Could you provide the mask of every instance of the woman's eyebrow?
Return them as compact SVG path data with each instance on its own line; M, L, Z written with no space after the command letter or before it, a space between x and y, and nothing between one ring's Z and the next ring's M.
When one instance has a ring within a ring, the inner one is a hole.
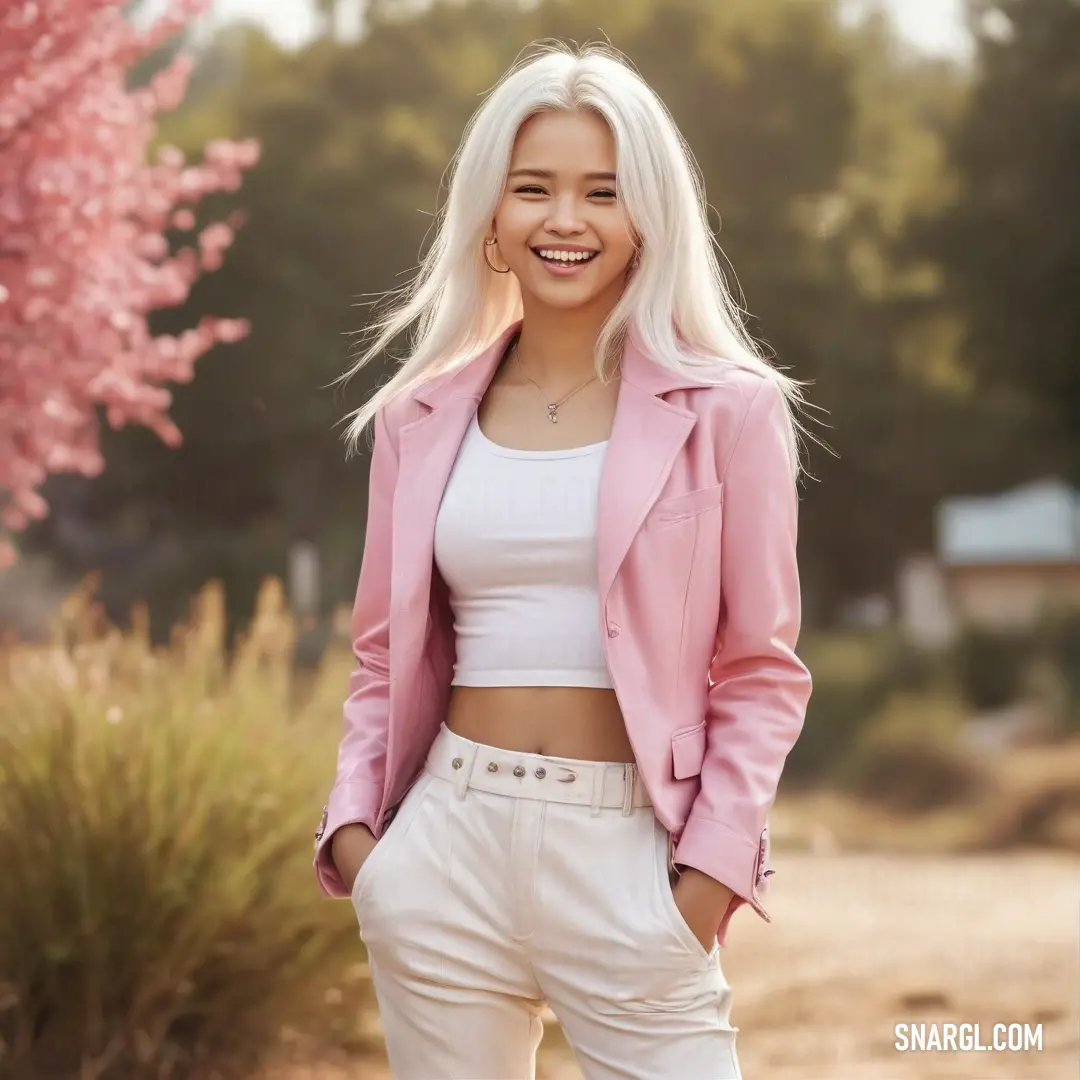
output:
M530 176L554 180L555 174L550 170L531 168L519 168L509 172L509 177ZM585 174L584 178L591 181L608 181L613 183L616 179L616 174L609 172L593 172Z

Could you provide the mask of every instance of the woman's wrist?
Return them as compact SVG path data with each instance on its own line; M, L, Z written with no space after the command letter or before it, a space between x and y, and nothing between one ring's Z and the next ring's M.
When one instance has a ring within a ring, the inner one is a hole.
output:
M733 890L695 867L678 865L680 879L688 881L690 887L695 893L712 899L726 911L728 905L735 895Z

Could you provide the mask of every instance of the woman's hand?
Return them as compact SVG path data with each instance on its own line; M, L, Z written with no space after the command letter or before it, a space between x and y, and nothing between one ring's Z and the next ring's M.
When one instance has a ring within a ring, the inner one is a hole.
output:
M716 932L734 896L733 890L693 867L682 867L672 890L676 905L688 926L707 952L711 952L716 940Z
M378 841L366 826L359 824L349 824L336 831L331 841L331 855L343 883L351 894L358 873Z

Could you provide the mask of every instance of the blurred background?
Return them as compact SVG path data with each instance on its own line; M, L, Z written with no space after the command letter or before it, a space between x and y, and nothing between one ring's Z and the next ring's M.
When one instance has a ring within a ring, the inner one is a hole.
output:
M196 161L214 140L257 140L261 155L237 189L210 192L197 206L198 224L228 219L237 233L221 267L198 277L183 302L150 312L152 333L175 336L211 315L248 320L250 331L209 347L167 408L183 439L171 446L140 421L99 432L104 469L92 477L48 466L45 516L9 530L17 555L0 582L0 1076L35 1077L384 1077L377 1023L349 905L321 904L310 868L311 838L330 779L348 670L347 618L362 553L368 459L345 460L339 423L388 372L377 365L333 390L373 298L406 281L430 232L444 171L482 95L531 39L607 40L626 53L666 102L700 162L720 239L758 336L808 389L814 419L799 533L806 622L800 649L816 680L805 732L789 760L774 815L773 925L742 916L726 954L745 1075L776 1080L1060 1079L1080 1067L1080 274L1080 3L1055 0L221 0L125 67L133 91L180 59L193 67L183 101L160 115L148 149L175 146ZM898 1053L893 1024L944 1021L1041 1025L1043 1049L1017 1053ZM547 1078L578 1076L551 1021L541 1067ZM150 26L171 4L152 0L125 6L133 26ZM18 380L1 352L0 404Z

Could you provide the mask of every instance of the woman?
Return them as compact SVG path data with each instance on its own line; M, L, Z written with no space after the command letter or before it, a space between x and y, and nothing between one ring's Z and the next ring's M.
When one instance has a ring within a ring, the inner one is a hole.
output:
M739 1077L727 984L718 959L733 912L745 903L767 920L761 899L768 868L767 817L785 758L800 732L811 680L794 652L801 611L796 559L796 386L759 357L724 289L692 161L664 107L642 80L607 49L544 49L506 75L472 119L459 152L440 229L418 277L353 371L415 324L411 355L351 421L352 443L374 422L367 534L353 617L355 659L336 777L317 837L316 871L325 894L351 897L367 947L392 1070L399 1080L531 1078L545 1000L556 1014L588 1080L624 1077L723 1080Z

